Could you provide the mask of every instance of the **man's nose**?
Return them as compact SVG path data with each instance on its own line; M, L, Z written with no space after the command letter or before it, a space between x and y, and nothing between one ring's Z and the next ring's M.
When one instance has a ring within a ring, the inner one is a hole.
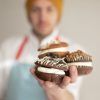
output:
M45 10L41 10L40 15L40 19L41 21L45 21L47 17L47 14Z

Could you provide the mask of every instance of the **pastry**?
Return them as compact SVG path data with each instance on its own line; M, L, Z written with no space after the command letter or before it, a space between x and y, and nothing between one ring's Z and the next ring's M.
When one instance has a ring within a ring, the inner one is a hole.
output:
M51 42L53 43L48 44L45 46L43 46L38 49L39 53L39 56L37 57L41 58L47 56L51 55L50 56L64 57L66 53L68 45L67 43L56 40L56 41Z
M36 65L36 69L35 73L37 76L39 78L45 81L49 81L54 82L57 84L60 84L62 81L65 75L70 76L69 71L69 67L72 66L76 66L78 71L79 76L80 75L84 75L89 74L92 70L93 69L92 64L92 57L84 52L80 50L79 50L72 52L71 52L67 50L68 46L68 44L63 42L62 42L58 41L60 42L49 44L48 46L45 46L45 48L41 48L39 49L40 53L39 54L38 59L35 63ZM65 49L60 49L63 48Z
M89 74L92 70L93 69L92 62L92 56L89 55L80 50L76 50L78 51L72 52L73 53L68 52L65 57L64 60L67 64L69 66L73 66L73 65L77 67L78 73L80 75L84 75Z

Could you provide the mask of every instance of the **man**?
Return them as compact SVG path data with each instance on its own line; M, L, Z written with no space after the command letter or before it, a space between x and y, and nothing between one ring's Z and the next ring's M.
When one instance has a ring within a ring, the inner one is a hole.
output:
M6 96L6 100L45 100L43 99L52 100L78 100L78 95L80 84L81 79L82 78L78 77L77 70L75 66L71 66L69 70L70 74L70 77L64 77L63 81L60 86L58 86L51 82L46 81L46 82L41 80L36 77L34 73L35 70L30 68L28 64L32 65L33 68L33 63L35 60L38 54L37 50L39 46L48 43L53 40L57 39L61 39L61 36L59 36L59 32L57 27L60 21L61 17L62 10L63 4L63 0L27 0L26 3L27 16L31 26L32 30L32 32L23 37L19 38L13 38L4 43L1 47L0 58L0 100L4 100L5 99L4 97ZM67 49L71 51L81 48L76 44L71 42L67 39L68 44L72 46ZM31 74L35 76L34 77L31 76ZM30 75L29 70L29 68L31 73Z

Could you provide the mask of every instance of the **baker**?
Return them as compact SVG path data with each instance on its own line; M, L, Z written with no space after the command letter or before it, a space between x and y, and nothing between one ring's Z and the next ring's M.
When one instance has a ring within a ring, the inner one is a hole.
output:
M30 68L34 66L34 62L37 58L38 54L37 50L41 44L42 45L43 45L52 41L53 40L61 40L65 41L66 40L67 42L70 46L69 51L73 51L77 49L81 49L80 46L66 38L64 39L63 38L58 28L58 25L61 19L62 12L63 6L63 0L26 0L26 4L25 4L27 15L28 20L31 26L31 30L29 33L24 36L18 37L14 37L10 39L9 39L2 44L0 50L0 100L78 100L79 94L79 90L81 82L82 77L78 77L77 70L75 66L71 66L69 70L70 72L70 77L65 76L62 83L61 83L60 87L59 87L53 83L46 81L46 82L39 80L34 74L34 70Z

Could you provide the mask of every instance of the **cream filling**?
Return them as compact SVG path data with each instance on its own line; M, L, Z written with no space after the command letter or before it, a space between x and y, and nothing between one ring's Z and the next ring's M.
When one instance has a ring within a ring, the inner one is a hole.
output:
M56 48L45 50L39 52L39 55L44 54L50 52L66 52L67 51L67 47L63 47L59 48Z
M92 64L92 62L70 62L72 63L67 63L68 66L74 66L72 65L81 66L86 66L93 67Z
M65 75L65 72L62 70L51 68L38 67L37 71L38 70L40 72L48 73L52 74Z

